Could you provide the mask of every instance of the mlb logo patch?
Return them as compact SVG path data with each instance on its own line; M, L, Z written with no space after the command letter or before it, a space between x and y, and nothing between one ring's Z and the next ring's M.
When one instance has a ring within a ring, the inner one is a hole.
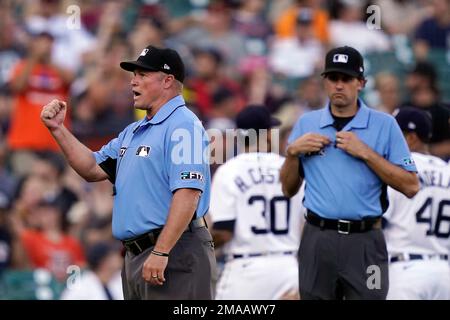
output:
M142 157L148 157L150 153L151 147L149 146L139 146L136 152L136 155Z
M149 49L145 48L146 49L143 49L140 55L140 56L144 56L148 53Z
M120 149L119 156L122 157L123 157L123 156L125 153L127 149L127 147L121 147Z
M186 172L181 172L181 180L198 180L203 181L203 174L199 173L201 172L196 172L184 171Z
M348 61L348 55L342 54L335 54L333 57L333 63L347 63Z

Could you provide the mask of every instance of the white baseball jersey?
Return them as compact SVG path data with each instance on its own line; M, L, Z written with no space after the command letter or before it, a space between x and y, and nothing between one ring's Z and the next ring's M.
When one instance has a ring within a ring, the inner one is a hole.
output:
M420 190L411 200L399 192L389 188L388 192L390 205L384 216L388 222L386 229L384 230L389 254L390 257L401 255L400 261L391 263L389 268L390 272L390 287L387 299L450 299L450 271L447 260L441 258L449 255L450 247L450 166L438 157L416 153L411 153L419 173L420 185ZM423 257L423 259L410 259L411 255Z
M224 245L223 252L232 259L227 262L217 287L216 299L279 299L286 291L298 290L298 266L296 254L299 246L302 220L302 191L290 199L283 196L279 176L279 171L285 159L276 153L245 153L232 158L219 168L213 178L211 193L210 213L213 223L235 220L233 238ZM233 259L233 255L242 255L242 258ZM251 257L256 254L261 256Z
M450 166L445 162L439 158L433 156L416 153L412 153L417 168L419 172L420 184L420 190L413 199L409 199L398 191L388 188L388 192L390 205L384 216L388 221L388 223L385 233L389 253L404 252L423 254L448 254L450 249Z
M227 254L244 254L259 253L269 251L293 251L298 250L300 238L300 223L301 195L299 194L290 199L283 196L279 179L279 171L284 161L283 157L274 153L245 153L232 158L223 165L219 167L213 178L211 191L210 212L213 223L225 221L235 220L234 233L233 239L228 243L224 249Z

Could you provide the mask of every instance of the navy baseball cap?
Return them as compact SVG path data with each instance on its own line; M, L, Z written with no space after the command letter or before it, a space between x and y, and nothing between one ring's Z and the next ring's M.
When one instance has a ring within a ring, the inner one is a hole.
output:
M363 58L361 54L354 48L347 46L331 49L327 54L325 60L325 69L321 75L323 76L329 73L333 72L337 72L349 75L350 76L358 78L364 78L364 71Z
M119 252L117 246L113 244L115 243L104 241L99 242L95 243L87 249L86 255L86 259L88 264L91 269L96 270L108 255L114 252Z
M120 63L120 67L125 70L133 72L135 69L140 68L151 71L160 71L174 76L178 81L183 82L185 75L185 69L181 58L175 50L167 48L159 48L150 45L143 49L136 61L126 61Z
M424 142L428 142L431 136L432 132L432 127L431 116L427 112L415 107L402 107L394 113L396 119L402 131L407 132L415 132L420 139Z
M242 110L236 117L236 125L238 129L245 129L243 130L253 129L257 130L262 129L268 129L281 124L279 120L271 116L269 110L265 106L261 105L249 105Z

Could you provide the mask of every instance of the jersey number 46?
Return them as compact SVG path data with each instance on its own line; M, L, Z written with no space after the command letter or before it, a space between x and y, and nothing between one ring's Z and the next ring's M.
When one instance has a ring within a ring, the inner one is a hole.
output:
M437 205L436 218L433 225L433 214L436 209L436 204L433 204L433 198L428 197L425 202L417 212L416 215L416 221L419 223L427 223L429 227L426 233L427 236L435 236L439 238L448 238L450 235L450 200L441 200ZM441 230L441 223L447 223L447 227L445 230Z

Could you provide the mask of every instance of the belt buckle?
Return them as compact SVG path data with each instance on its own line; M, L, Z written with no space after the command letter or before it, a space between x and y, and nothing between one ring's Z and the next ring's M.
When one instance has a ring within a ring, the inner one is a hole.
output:
M350 231L351 222L347 220L338 220L337 229L338 233L347 235L351 232ZM342 225L346 225L346 228L344 229L341 228Z

